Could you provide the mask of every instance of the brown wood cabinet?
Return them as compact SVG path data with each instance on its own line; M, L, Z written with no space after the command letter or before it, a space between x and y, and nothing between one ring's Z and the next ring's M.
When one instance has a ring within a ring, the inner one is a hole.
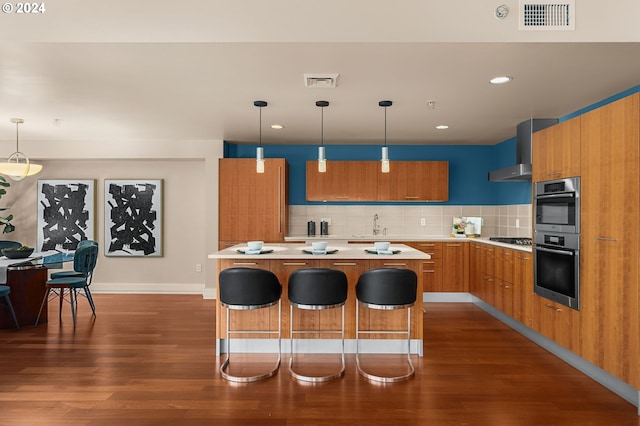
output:
M379 163L374 161L327 161L327 170L323 173L318 172L316 161L306 161L306 200L311 201L369 201L377 199L377 176L379 172Z
M270 158L265 160L265 173L256 173L256 159L219 159L219 247L223 248L251 240L261 240L267 242L284 242L284 238L288 230L288 166L284 159Z
M513 316L515 319L529 327L532 327L533 321L533 257L532 253L520 251L514 251L514 269L513 292Z
M535 182L576 176L580 176L581 152L581 115L572 119L549 127L533 133L532 146L532 180Z
M448 201L448 161L392 161L390 165L390 173L378 173L378 187L377 200L400 201Z
M379 161L327 161L327 170L324 174L317 171L317 161L307 161L306 166L306 200L311 201L442 201L448 201L448 161L391 161L390 173L381 173Z
M586 359L636 388L640 388L639 302L638 273L640 235L638 226L640 171L639 151L640 135L640 94L635 94L581 115L582 152L581 207L581 280L582 345L579 354Z
M469 243L445 242L443 246L442 291L447 292L469 292Z
M578 353L580 349L581 328L580 319L580 312L549 300L539 296L533 295L534 313L534 321L533 328L541 334L569 350Z
M408 245L430 255L431 259L421 261L420 269L422 272L424 292L440 292L444 291L442 285L443 264L442 263L442 242L404 242Z

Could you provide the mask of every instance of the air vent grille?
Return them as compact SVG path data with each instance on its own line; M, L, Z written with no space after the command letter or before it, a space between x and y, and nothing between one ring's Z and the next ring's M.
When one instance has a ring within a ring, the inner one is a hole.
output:
M561 3L539 3L528 1L520 1L520 30L536 30L540 31L551 30L575 30L575 2L572 0Z

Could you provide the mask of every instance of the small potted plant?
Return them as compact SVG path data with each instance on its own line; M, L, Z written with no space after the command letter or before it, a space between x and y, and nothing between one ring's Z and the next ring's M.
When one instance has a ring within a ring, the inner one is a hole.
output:
M13 218L12 214L7 216L0 216L0 224L3 228L3 234L12 232L15 230L15 226L10 222ZM3 176L0 176L0 198L8 193L5 188L11 187L10 185ZM0 211L4 211L8 210L8 208L2 207Z

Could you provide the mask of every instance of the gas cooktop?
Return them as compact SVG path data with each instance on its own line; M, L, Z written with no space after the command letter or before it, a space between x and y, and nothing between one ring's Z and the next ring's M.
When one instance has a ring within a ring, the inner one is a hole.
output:
M504 243L518 245L528 246L532 245L532 239L530 238L518 237L490 237L489 240Z

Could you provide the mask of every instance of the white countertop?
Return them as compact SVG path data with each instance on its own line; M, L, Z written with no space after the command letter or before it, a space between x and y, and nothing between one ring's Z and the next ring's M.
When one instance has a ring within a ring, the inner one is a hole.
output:
M307 259L311 258L324 259L332 259L336 260L343 259L403 259L407 260L414 259L430 259L430 255L403 244L392 244L389 250L400 250L400 253L385 255L367 253L365 249L373 249L373 244L349 244L342 242L329 242L327 250L337 249L337 253L317 255L306 253L302 250L311 250L310 244L294 244L290 243L278 244L265 244L262 250L273 250L273 252L261 254L243 254L236 251L239 249L246 249L246 245L238 245L207 255L212 259L236 259L240 258L255 259Z
M405 235L353 235L349 236L343 235L318 235L314 236L300 235L292 235L285 237L285 241L303 241L309 244L312 241L327 241L331 245L332 242L341 243L360 241L377 241L402 242L419 242L423 241L450 242L454 241L459 242L478 242L506 248L528 252L532 253L532 246L526 246L489 241L489 237L452 237L448 235L413 236Z

